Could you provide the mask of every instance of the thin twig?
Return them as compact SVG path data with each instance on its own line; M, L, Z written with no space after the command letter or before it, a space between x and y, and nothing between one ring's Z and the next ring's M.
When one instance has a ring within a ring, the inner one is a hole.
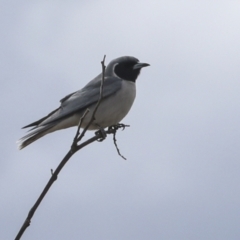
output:
M76 134L73 141L71 148L72 148L77 145L78 139L78 137L80 133L80 129L83 121L86 116L89 112L91 110L87 109L86 110L83 115L80 119L76 133Z
M78 138L78 141L80 141L84 136L86 132L92 123L95 119L95 115L97 111L103 97L103 88L105 77L105 68L106 70L105 61L106 55L104 55L104 57L102 61L101 60L102 70L102 78L100 88L100 92L99 99L95 107L90 120L86 127L84 129L81 134Z
M130 125L127 125L119 123L118 125L114 126L113 125L110 129L112 128L114 130L113 135L113 141L119 156L120 156L125 160L127 160L127 158L126 158L120 153L120 149L118 148L116 136L117 130L120 128L122 128L123 131L126 127L130 127Z
M116 148L119 156L120 156L125 160L127 160L127 158L126 158L121 154L119 149L117 145L117 141L116 136L117 131L113 133L113 141Z

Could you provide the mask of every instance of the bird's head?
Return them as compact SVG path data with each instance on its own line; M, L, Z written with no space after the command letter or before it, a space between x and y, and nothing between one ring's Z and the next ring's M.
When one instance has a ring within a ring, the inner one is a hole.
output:
M140 72L143 67L151 66L149 64L145 63L140 63L139 60L134 57L128 56L123 56L125 57L120 57L111 61L108 65L106 69L106 75L114 75L122 79L129 81L135 82Z

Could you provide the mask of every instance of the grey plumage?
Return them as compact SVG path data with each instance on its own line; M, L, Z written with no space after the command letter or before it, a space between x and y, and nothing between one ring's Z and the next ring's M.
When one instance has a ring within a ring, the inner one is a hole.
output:
M112 60L108 65L105 72L105 77L103 89L103 98L99 107L95 115L95 119L89 128L90 130L108 127L119 123L126 115L130 109L134 101L136 93L135 82L139 74L142 67L150 66L147 63L139 63L137 58L125 56L127 57L122 57ZM61 106L53 111L45 117L22 128L33 127L30 131L30 133L18 140L18 148L21 149L45 135L51 132L62 129L74 126L77 126L81 117L87 108L91 111L88 114L83 120L82 127L86 126L90 120L92 113L100 95L100 87L102 78L102 74L100 74L84 87L80 90L66 96L60 100Z

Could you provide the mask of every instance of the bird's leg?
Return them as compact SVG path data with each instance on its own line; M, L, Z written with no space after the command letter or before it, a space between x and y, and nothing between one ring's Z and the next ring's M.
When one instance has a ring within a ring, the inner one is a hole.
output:
M107 137L107 135L105 131L101 126L97 125L99 128L99 130L95 132L95 135L98 136L99 136L99 137L98 141L101 142Z
M123 129L121 130L125 130L126 127L130 127L130 125L127 125L122 123L118 123L117 127L118 125L118 129L121 128Z

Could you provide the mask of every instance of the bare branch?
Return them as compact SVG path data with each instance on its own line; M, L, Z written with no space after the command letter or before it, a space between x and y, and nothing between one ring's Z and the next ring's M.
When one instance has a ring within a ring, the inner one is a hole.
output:
M117 126L111 127L106 130L101 129L95 133L95 136L78 145L77 144L84 136L86 132L94 120L95 119L95 115L103 97L103 92L105 73L106 66L105 65L105 56L106 58L105 54L102 62L101 60L102 68L102 79L100 89L100 94L99 99L95 107L90 120L86 127L83 130L81 134L80 135L80 131L81 125L84 119L89 112L88 108L81 118L78 125L77 131L72 144L71 148L62 160L54 172L51 168L51 176L47 184L33 206L30 210L24 222L15 239L15 240L19 240L27 228L29 225L30 227L31 220L35 212L52 185L57 179L58 175L62 169L71 157L78 151L84 147L98 140L102 140L102 133L106 135L109 134L113 134L114 143L118 152L118 153L121 157L125 159L120 153L118 146L117 148L116 139L116 131L120 128L124 128L129 125L119 124Z
M29 225L30 227L31 220L35 212L43 199L54 182L56 180L59 173L67 162L72 156L73 155L82 148L95 141L99 139L100 139L100 135L97 135L91 138L79 145L77 145L77 141L78 143L83 137L86 132L93 121L95 116L95 114L100 104L102 97L105 74L105 60L106 56L104 55L103 61L101 61L102 69L102 79L100 89L100 96L98 101L94 109L91 119L87 125L79 136L81 124L86 115L88 114L89 110L87 109L83 115L80 120L74 140L70 150L69 151L60 163L55 171L51 171L52 176L51 177L36 202L30 210L24 222L15 239L15 240L19 240L27 228Z
M113 141L119 156L120 156L125 160L127 160L127 158L126 158L120 153L120 149L118 148L116 136L117 131L119 128L123 128L122 130L126 129L124 128L126 127L130 127L129 125L121 124L119 123L118 125L114 126L111 127L114 129L113 137Z
M119 156L121 156L124 160L128 160L120 153L120 151L117 144L116 135L117 132L113 133L113 138L114 144L117 150Z
M76 134L73 141L71 148L75 148L73 147L76 146L78 141L78 137L80 133L80 129L83 121L86 116L89 112L89 108L88 110L87 108L83 115L80 119L76 133Z

